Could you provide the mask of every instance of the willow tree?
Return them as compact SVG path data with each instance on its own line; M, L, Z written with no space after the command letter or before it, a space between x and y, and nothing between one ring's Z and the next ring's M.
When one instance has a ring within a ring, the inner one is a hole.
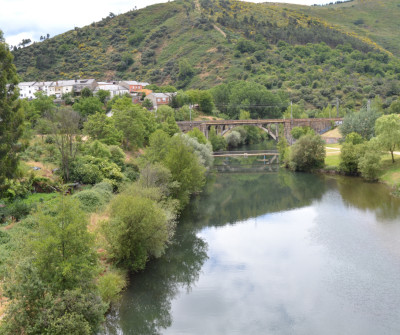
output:
M18 162L18 152L20 148L18 141L22 134L23 130L23 113L20 108L20 104L18 100L19 92L17 84L18 80L15 67L13 63L13 57L4 41L2 32L0 30L0 193L5 191L7 187L5 181L8 178L13 178L16 173Z

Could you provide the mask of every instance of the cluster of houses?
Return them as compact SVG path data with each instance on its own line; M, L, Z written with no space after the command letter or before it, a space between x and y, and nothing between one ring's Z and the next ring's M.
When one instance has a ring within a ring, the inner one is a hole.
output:
M168 104L175 93L154 93L153 91L145 88L150 84L145 82L129 81L97 82L95 79L78 79L74 80L43 81L29 82L21 82L18 84L21 99L35 99L35 93L42 92L48 96L54 96L58 99L61 99L63 95L70 93L74 96L79 96L84 88L90 89L94 94L100 90L110 91L110 99L116 96L129 94L132 98L132 102L138 104L142 103L144 97L152 102L153 108L157 109L158 106Z

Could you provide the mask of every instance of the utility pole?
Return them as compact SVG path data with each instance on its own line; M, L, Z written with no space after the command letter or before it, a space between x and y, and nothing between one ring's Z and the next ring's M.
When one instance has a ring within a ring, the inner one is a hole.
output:
M367 110L369 113L370 109L371 101L372 100L368 99L367 106Z
M191 118L192 106L193 105L189 104L190 118L190 129L192 126L192 122Z
M293 120L293 115L292 104L292 100L291 102L291 120Z
M339 118L339 99L337 96L336 100L336 104L337 118Z

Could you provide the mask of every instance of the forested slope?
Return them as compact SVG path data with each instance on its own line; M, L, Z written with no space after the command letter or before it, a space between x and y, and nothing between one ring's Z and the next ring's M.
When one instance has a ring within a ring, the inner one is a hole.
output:
M280 91L295 103L302 103L309 108L322 108L333 103L338 97L342 106L352 108L363 105L366 99L380 95L389 104L400 93L400 63L398 58L367 37L351 32L345 27L335 26L320 18L304 12L304 6L288 6L273 4L255 4L232 0L203 0L199 2L179 0L173 2L151 6L117 16L111 15L99 22L74 30L14 52L16 66L19 74L23 80L49 80L66 78L93 77L98 80L125 79L145 80L160 85L172 84L178 88L210 88L221 83L239 80L255 81L272 91ZM330 10L330 6L311 10ZM343 4L344 8L348 8L349 4Z

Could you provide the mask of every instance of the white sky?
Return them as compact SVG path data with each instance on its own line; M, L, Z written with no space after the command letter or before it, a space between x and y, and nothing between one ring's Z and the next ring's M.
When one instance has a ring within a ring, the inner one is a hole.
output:
M21 42L23 38L28 38L34 41L39 41L41 36L49 33L51 37L72 29L75 27L82 27L98 21L107 16L112 12L115 14L121 14L135 8L142 8L155 3L167 2L168 0L69 0L63 2L56 2L49 0L0 0L0 28L3 32L7 43L10 45L16 45ZM308 5L329 3L336 0L276 0L273 2L282 2ZM254 2L265 2L265 0L248 0Z

